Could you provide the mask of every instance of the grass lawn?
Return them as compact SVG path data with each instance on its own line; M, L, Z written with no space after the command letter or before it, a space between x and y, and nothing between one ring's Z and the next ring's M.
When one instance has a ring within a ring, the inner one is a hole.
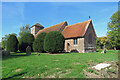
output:
M100 63L106 61L113 61L117 62L118 60L118 51L112 50L107 51L107 53L105 54L101 54L100 51L101 53L100 49L98 52L94 53L75 53L59 54L55 54L41 53L40 56L37 56L36 53L33 52L30 56L25 56L24 54L26 53L12 53L12 55L11 56L3 57L2 60L2 78L9 78L7 77L16 78L55 78L85 78L85 75L83 73L83 69L85 69L90 66L90 63Z

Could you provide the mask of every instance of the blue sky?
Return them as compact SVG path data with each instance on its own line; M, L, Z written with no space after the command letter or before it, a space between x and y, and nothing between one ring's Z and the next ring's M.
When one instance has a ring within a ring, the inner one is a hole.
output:
M20 31L20 27L24 25L28 24L31 26L37 23L38 22L46 28L48 27L64 21L67 21L69 25L84 21L89 20L89 17L90 15L93 22L94 27L97 35L99 37L105 36L107 32L107 24L110 20L110 18L114 12L115 13L118 9L118 3L116 2L2 2L2 37L7 34L14 33L18 34Z

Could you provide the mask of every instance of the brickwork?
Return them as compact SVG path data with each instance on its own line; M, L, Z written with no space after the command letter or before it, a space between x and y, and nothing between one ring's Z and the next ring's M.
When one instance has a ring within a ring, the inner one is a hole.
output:
M87 52L96 52L96 36L92 23L90 23L87 29L85 36L84 35L85 41L84 40L85 47L84 45L85 49L84 47L86 53Z
M77 44L74 44L74 39L69 39L65 40L65 51L68 52L73 52L71 51L75 52L84 53L84 38L77 38Z

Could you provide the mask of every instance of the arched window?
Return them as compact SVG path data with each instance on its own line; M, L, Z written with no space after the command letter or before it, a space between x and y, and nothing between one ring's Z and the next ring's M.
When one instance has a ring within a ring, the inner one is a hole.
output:
M90 33L88 37L88 43L91 44L92 44L92 34Z

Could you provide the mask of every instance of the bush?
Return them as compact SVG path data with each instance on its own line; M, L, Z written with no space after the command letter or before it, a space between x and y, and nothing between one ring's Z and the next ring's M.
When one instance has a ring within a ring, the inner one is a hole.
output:
M50 53L56 52L54 53L59 52L64 50L64 44L65 40L63 35L58 31L52 31L46 34L48 35L45 36L44 43L44 50L47 52L52 52Z
M30 33L25 33L21 38L19 44L19 48L20 52L25 52L28 45L29 46L30 46L32 50L32 46L34 41L34 36Z
M106 41L105 48L110 49L112 49L112 46L109 41Z
M33 44L33 50L36 52L45 52L43 47L44 43L44 39L47 33L42 33L38 35L35 40Z
M10 35L8 38L6 46L6 50L9 52L16 52L18 49L18 41L15 35Z

